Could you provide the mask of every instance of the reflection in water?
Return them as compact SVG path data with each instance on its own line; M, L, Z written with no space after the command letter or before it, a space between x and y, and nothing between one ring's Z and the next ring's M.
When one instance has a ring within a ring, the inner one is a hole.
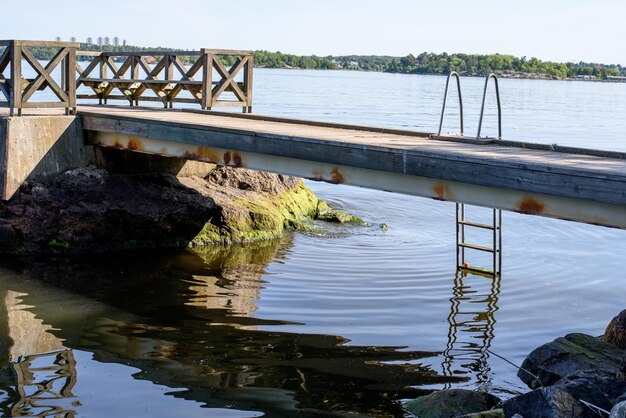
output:
M63 347L91 352L98 362L128 365L141 370L132 377L183 390L173 391L168 395L201 402L207 407L262 411L268 416L304 415L309 416L346 412L385 416L403 414L397 400L425 394L424 386L443 385L467 380L467 376L459 376L452 365L458 341L455 336L446 352L451 359L446 373L440 375L429 365L440 353L408 350L404 347L354 346L340 336L290 333L260 330L288 322L256 318L257 302L261 297L267 264L284 260L290 241L276 241L251 246L215 247L198 252L189 250L159 254L102 256L90 259L33 261L10 268L20 273L15 280L6 280L7 274L0 274L1 286L8 291L2 313L3 337L20 335L19 339L30 340L28 348L16 340L4 345L7 360L11 360L18 379L5 386L4 411L35 415L46 410L61 417L75 414L67 405L56 407L52 399L70 398L77 378L71 350L57 350ZM454 300L458 300L451 335L470 330L468 321L457 323L467 290L457 277ZM49 403L43 404L40 399L44 392L52 394ZM18 357L10 354L18 347L23 351ZM16 335L16 323L26 324ZM484 315L493 319L493 309ZM12 396L9 387L17 387Z
M30 355L18 358L13 365L16 379L14 395L17 399L9 404L5 410L10 410L12 417L31 416L44 417L48 416L63 417L75 417L76 411L68 406L66 400L75 398L72 390L77 381L76 362L71 350L62 350L54 352ZM73 407L80 406L79 402L75 400L69 405Z
M488 358L489 358L488 350L494 337L495 321L495 313L498 309L497 303L500 290L500 276L472 274L460 268L455 274L450 313L448 317L449 327L447 347L444 352L443 371L446 376L473 374L476 382L486 390L490 382Z

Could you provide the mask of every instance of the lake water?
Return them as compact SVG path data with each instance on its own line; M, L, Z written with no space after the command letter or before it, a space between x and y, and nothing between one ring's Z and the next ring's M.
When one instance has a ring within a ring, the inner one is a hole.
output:
M336 207L364 218L370 226L339 228L327 236L292 234L279 241L240 247L109 255L74 259L3 260L0 269L0 366L0 407L7 416L35 415L54 412L62 416L201 416L230 417L267 416L403 416L399 402L444 387L485 388L504 397L527 389L516 377L517 370L498 356L517 364L536 346L573 331L600 335L611 318L626 307L624 267L626 231L504 212L503 217L503 272L500 280L457 274L455 267L455 206L451 203L351 187L307 182L316 193ZM428 131L437 131L445 77L330 71L260 70L255 70L255 113ZM626 84L554 81L500 80L503 108L503 136L507 139L626 151ZM465 77L463 81L467 134L475 134L484 80ZM483 134L495 135L494 99L489 97ZM456 132L457 116L452 95L444 131ZM469 208L472 219L483 220L491 213L487 209Z

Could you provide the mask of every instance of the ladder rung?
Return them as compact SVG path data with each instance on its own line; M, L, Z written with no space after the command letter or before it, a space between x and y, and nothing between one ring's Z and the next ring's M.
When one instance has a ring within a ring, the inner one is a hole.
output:
M489 248L489 247L471 244L464 243L460 243L459 246L461 247L473 249L486 252L494 253L496 251L492 248Z
M467 221L459 221L458 223L462 225L470 226L480 228L492 230L496 229L495 228L495 227L490 225L473 222Z

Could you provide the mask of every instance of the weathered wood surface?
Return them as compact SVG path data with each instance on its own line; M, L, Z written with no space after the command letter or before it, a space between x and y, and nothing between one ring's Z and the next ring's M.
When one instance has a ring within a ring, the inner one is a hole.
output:
M126 109L110 107L79 107L79 113L83 119L84 128L89 131L185 143L191 146L219 148L365 169L517 191L528 194L529 201L519 203L521 212L536 213L541 211L541 204L534 207L532 197L537 194L592 201L620 206L626 211L626 157L619 153L596 155L558 152L541 149L526 149L523 144L511 146L436 140L425 134L376 129L358 128L351 129L344 125L297 122L292 123L236 115L201 114L177 111L160 111L152 109ZM444 187L436 193L441 199L453 200ZM306 177L316 178L315 172Z
M76 65L76 49L79 43L62 42L28 41L11 40L9 41L0 41L0 46L5 46L4 50L0 55L0 80L4 81L0 85L0 107L10 107L12 115L16 112L19 116L23 108L42 107L58 107L65 108L67 114L76 109L76 81L74 77L74 69ZM28 47L43 47L57 49L57 53L45 66L41 65ZM49 88L59 101L45 103L29 101L36 92ZM22 75L23 60L32 67L36 74L35 79L25 79ZM52 76L54 70L60 66L62 71L61 86ZM8 78L3 73L8 68L10 73Z
M127 100L131 106L138 106L139 101L160 101L165 108L172 108L174 103L198 103L203 110L218 106L240 106L245 114L252 111L252 82L253 60L251 51L240 51L203 49L199 51L150 51L118 53L106 52L96 55L79 51L78 56L93 57L86 69L77 63L77 86L85 85L91 89L93 93L77 95L79 99L98 99L100 104L107 104L107 100ZM236 57L236 63L228 69L220 58L226 55ZM182 57L198 57L188 65L183 62ZM234 99L226 100L222 97L225 92L233 93ZM147 57L161 57L152 67ZM190 98L178 97L182 91L189 91ZM243 73L243 81L235 81L240 73ZM213 70L217 72L219 78L213 81ZM153 96L146 95L145 92L153 92ZM91 75L98 69L98 76ZM146 77L140 77L140 71L144 73ZM116 89L120 94L112 94Z

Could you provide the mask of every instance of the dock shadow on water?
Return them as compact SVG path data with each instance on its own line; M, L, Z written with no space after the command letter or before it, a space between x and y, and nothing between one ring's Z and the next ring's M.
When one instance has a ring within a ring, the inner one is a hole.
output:
M246 246L218 247L196 250L118 254L76 259L59 258L3 261L0 270L0 407L4 416L79 416L85 402L74 388L81 386L81 363L76 360L78 353L88 353L106 369L107 364L130 366L138 370L132 378L172 388L163 395L200 403L204 407L246 411L241 416L321 416L353 413L371 416L403 416L399 401L428 393L430 388L457 384L470 380L468 373L486 374L485 354L493 331L497 294L472 296L471 287L462 283L468 278L456 277L451 304L449 344L445 352L410 351L404 347L350 345L348 340L340 336L280 332L280 326L291 322L259 318L255 315L266 281L273 277L264 272L269 263L284 260L292 243L288 239ZM125 416L125 405L119 405L118 416ZM434 364L444 358L440 372ZM99 388L89 387L85 392L97 392ZM477 308L465 313L464 306ZM462 320L467 313L474 319ZM463 335L469 338L469 343L463 343Z

